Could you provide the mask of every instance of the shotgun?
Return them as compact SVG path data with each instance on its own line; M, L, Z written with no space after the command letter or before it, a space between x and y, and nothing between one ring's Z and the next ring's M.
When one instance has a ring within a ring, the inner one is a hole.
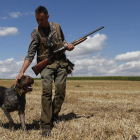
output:
M32 69L36 75L36 76L49 64L51 64L51 60L54 56L55 58L55 55L66 50L67 50L68 45L64 46L61 48L53 52L49 57L50 58L45 59L32 67ZM88 36L104 28L104 26L101 27L97 29L92 32L91 32L84 36L70 43L71 44L73 44L75 46L81 43L87 39L87 35Z

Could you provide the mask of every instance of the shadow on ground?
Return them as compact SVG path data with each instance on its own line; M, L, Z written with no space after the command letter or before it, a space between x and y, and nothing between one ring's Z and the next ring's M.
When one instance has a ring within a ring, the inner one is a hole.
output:
M27 132L29 130L34 130L32 129L37 130L41 129L40 128L40 121L38 120L33 120L33 123L31 124L26 124L25 123ZM15 131L21 129L21 124L20 123L16 124L15 122L14 127L14 129ZM1 127L6 128L4 129L9 129L9 123L5 123L4 125L3 122L0 126Z
M60 115L59 117L59 121L70 121L68 120L83 118L81 117L88 118L93 117L93 114L91 114L87 116L78 116L80 115L77 116L74 112L70 112L72 113L69 113L65 115Z
M77 116L74 112L70 112L72 113L69 113L65 115L61 115L59 116L59 120L56 122L58 123L62 121L69 121L73 119L77 119L82 117L86 117L84 116ZM32 124L25 124L26 126L27 131L30 130L40 130L40 120L33 120ZM21 129L21 124L19 123L15 124L17 123L14 124L14 129L15 131ZM0 126L1 127L6 128L4 129L9 129L9 123L4 123L6 124L1 123ZM90 118L88 117L87 117L85 118Z

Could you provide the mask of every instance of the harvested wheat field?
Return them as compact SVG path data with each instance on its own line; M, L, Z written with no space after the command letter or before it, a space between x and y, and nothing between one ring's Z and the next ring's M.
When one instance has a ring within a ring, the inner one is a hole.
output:
M59 140L131 140L133 136L133 138L140 138L140 81L123 81L87 80L71 80L67 81L66 98L61 110L60 114L59 114L62 120L55 124L50 137L45 138L41 136L40 121L39 123L41 112L41 89L42 89L40 80L35 80L33 87L33 91L29 94L27 92L26 99L26 104L25 119L27 131L23 132L20 128L21 127L19 119L18 112L11 113L15 123L15 130L11 132L8 128L8 120L0 108L0 120L1 124L0 129L0 140L38 140L42 139ZM0 80L0 85L3 86L9 87L14 84L14 80ZM53 93L54 95L54 88Z

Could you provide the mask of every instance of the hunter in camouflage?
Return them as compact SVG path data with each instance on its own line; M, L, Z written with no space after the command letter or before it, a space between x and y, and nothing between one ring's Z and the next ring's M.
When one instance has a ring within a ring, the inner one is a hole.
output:
M50 135L53 124L53 121L57 119L58 118L58 114L64 101L66 88L66 80L67 74L71 73L71 72L73 68L73 64L66 58L65 52L64 52L60 54L62 55L57 55L53 58L52 63L48 65L44 68L40 74L41 74L42 87L42 98L41 121L42 135L45 136ZM67 43L64 38L64 35L59 24L58 23L48 22L48 18L49 18L48 12L46 8L42 6L39 6L36 10L35 12L37 21L39 26L34 29L31 35L31 39L27 55L26 55L24 63L19 75L17 77L15 81L15 85L17 82L17 80L21 78L21 77L32 61L34 57L36 52L37 52L37 63L49 57L50 54L54 51L68 44ZM52 98L52 85L54 79L55 85L55 95L53 101ZM72 51L75 47L71 44L69 44L68 47L68 51Z

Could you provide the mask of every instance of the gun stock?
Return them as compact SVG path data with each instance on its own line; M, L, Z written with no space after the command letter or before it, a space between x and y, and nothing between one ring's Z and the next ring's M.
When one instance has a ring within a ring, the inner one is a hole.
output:
M33 65L32 69L36 75L36 76L49 64L51 64L51 59L55 56L51 55L49 58L45 59L34 66Z

